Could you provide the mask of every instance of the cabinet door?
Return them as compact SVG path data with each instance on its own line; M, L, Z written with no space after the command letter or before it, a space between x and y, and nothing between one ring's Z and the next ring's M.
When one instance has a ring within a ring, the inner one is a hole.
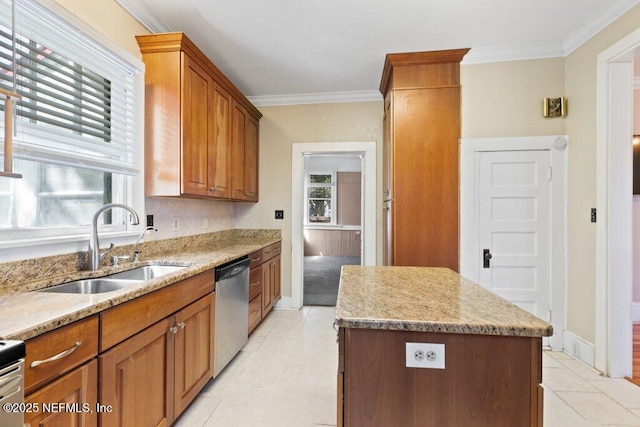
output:
M175 382L174 413L177 418L204 386L213 376L212 362L213 358L213 336L215 292L180 310L175 317L175 325L177 329L175 336Z
M213 132L209 140L208 162L209 166L209 175L208 179L210 194L215 197L228 198L231 196L231 117L232 99L229 93L224 90L221 86L215 84L213 88L213 98L210 105L212 109L209 116L213 121L213 125L209 127Z
M88 427L97 425L97 417L96 408L98 383L97 374L97 362L94 358L92 361L69 373L25 398L25 403L29 405L38 404L38 410L34 413L25 413L24 420L26 426L41 427L67 426L72 427ZM46 412L44 405L51 405L57 403L77 406L77 411L62 411L51 408L54 412ZM87 409L91 411L82 412Z
M257 120L247 114L246 119L245 150L245 192L246 200L251 201L258 201L258 163L259 137L258 133L259 125Z
M100 356L100 404L113 406L113 412L99 414L101 427L116 426L167 426L173 421L172 406L169 402L168 395L173 395L173 377L169 375L169 366L173 365L172 354L167 351L173 344L173 334L168 332L169 321L164 319L127 340Z
M232 193L231 198L237 200L246 200L245 182L245 149L246 129L245 122L247 113L243 107L234 100L232 111L232 145L231 149L232 167Z
M281 263L281 259L280 255L278 255L272 259L271 264L271 281L272 301L274 305L281 296Z
M182 194L209 195L208 176L208 154L209 122L208 118L210 95L213 83L210 77L204 69L190 59L187 55L183 53L182 110Z
M263 286L262 297L262 318L264 318L272 308L272 302L271 279L271 274L270 262L267 262L262 265L262 270L263 278L262 282Z

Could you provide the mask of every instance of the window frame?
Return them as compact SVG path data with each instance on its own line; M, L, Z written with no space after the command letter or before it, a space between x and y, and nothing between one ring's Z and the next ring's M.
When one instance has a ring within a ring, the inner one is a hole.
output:
M133 103L135 110L130 125L131 140L134 148L137 152L135 162L138 171L136 175L128 175L121 170L111 170L101 169L94 166L90 168L112 173L111 193L113 202L123 203L133 207L142 219L145 214L143 149L144 151L144 64L136 57L112 41L55 1L49 0L24 0L45 10L44 19L61 19L82 36L88 45L97 46L99 54L104 56L107 61L117 60L117 64L124 63L139 72L134 77ZM91 230L91 224L67 227L23 228L3 229L4 238L0 239L0 262L4 257L5 249L36 246L50 247L43 252L66 253L55 250L64 247L84 248ZM101 236L107 236L117 239L121 237L136 236L143 225L134 226L130 224L128 212L117 209L112 211L113 224L99 226ZM79 160L77 164L61 161L54 161L49 163L85 167ZM47 45L48 40L35 40L40 44ZM42 161L36 158L27 160ZM87 47L83 42L83 48Z
M337 175L336 171L328 171L324 170L320 171L310 170L305 172L305 183L304 187L305 201L305 209L304 226L316 226L320 227L325 226L333 226L337 225ZM324 199L330 200L331 212L331 218L330 222L313 222L309 220L309 202L311 199L326 200ZM322 198L310 197L309 193L311 188L317 188L320 187L331 187L331 198ZM311 175L331 175L331 183L311 183Z

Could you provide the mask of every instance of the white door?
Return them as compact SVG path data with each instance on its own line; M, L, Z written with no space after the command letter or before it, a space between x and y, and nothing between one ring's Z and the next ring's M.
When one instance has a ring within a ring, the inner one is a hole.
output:
M479 284L544 320L550 321L550 290L551 286L550 267L551 242L550 235L550 186L551 174L549 150L531 150L527 151L509 151L479 152L477 156L478 214L479 246L478 250L479 264Z

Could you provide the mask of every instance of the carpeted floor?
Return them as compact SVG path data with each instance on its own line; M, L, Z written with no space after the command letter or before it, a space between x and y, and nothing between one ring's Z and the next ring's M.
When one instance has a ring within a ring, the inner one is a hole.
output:
M360 257L317 256L304 256L304 266L303 303L306 307L307 305L326 306L334 306L336 305L341 265L360 265L361 262Z

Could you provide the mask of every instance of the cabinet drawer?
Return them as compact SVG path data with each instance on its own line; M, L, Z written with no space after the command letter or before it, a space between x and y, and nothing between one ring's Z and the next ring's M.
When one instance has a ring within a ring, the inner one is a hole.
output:
M29 393L96 356L98 352L98 338L99 334L98 317L95 315L38 336L26 341L25 386L25 391Z
M262 268L254 268L250 270L249 291L249 302L262 292Z
M213 271L207 271L183 280L176 283L107 310L101 313L101 335L100 348L101 352L106 350L121 342L202 297L212 292L214 285L214 278Z
M250 269L253 269L263 263L263 249L260 249L249 254L250 261Z
M261 307L262 309L262 300L260 296L254 298L249 302L248 315L248 333L251 333L260 322L262 318Z
M265 262L280 254L281 250L281 243L279 242L274 244L273 244L266 247L262 249L263 253L262 254L263 262Z

